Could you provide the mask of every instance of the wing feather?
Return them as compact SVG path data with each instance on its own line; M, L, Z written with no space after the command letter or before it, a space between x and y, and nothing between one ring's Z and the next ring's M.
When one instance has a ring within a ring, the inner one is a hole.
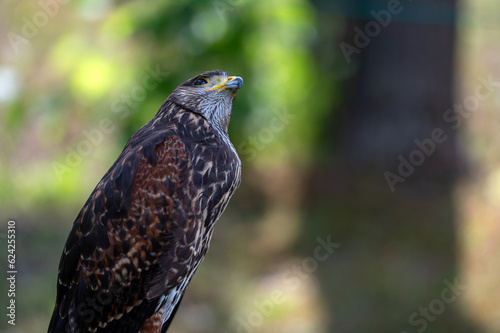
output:
M240 162L232 144L219 138L206 120L194 113L181 111L176 104L167 104L175 114L170 122L161 122L161 128L154 128L157 119L147 124L133 135L116 161L97 185L75 220L60 260L56 304L48 332L136 332L163 325L163 332L170 324L184 291L207 250L215 222L223 212L233 192L240 182Z
M74 223L63 252L60 264L56 305L49 328L49 332L70 332L78 329L98 332L103 331L137 332L146 319L152 315L157 306L159 295L181 282L186 272L179 266L188 262L193 253L189 249L188 239L183 236L185 228L189 225L202 225L197 214L190 211L192 199L196 199L197 194L185 189L190 187L189 180L190 156L185 144L180 138L168 132L157 135L135 149L127 147L90 196Z

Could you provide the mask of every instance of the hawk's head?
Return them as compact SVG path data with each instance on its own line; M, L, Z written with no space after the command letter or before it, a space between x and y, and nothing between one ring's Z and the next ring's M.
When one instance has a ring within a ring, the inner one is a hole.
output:
M226 131L228 126L232 107L232 101L237 91L241 88L243 81L242 77L230 76L225 72L219 70L215 70L198 75L188 80L176 88L169 97L170 100L191 111L199 114L203 116L211 123Z

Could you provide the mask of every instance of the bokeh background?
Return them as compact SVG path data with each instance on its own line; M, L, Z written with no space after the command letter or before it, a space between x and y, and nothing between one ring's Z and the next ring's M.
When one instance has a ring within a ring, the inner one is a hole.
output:
M152 118L163 101L178 84L199 73L218 68L243 77L246 83L236 97L229 132L243 162L243 182L216 228L208 256L195 275L170 331L189 333L228 332L344 333L377 332L500 332L500 159L498 130L500 123L500 2L491 0L329 0L229 0L179 1L59 0L21 1L3 0L0 5L0 241L2 270L6 270L6 221L15 219L17 234L17 325L6 324L6 279L0 279L0 332L45 332L54 306L58 259L73 221L89 194L134 132Z

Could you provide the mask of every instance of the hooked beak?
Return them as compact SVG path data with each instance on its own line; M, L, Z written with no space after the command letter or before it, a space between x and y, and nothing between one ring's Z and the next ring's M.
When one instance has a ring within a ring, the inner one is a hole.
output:
M234 93L241 88L243 83L243 79L241 77L235 76L231 76L227 78L226 82L222 83L219 84L212 88L204 90L207 91L217 90L216 93L220 92L220 91L228 89L232 89L236 91Z
M241 77L235 76L232 76L228 77L226 82L223 86L227 89L234 89L238 90L242 87L243 83L243 79Z

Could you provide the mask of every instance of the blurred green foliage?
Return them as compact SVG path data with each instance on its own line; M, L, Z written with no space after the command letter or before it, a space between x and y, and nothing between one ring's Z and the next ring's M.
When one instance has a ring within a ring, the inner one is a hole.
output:
M9 60L2 65L15 72L19 82L18 90L2 102L2 167L0 172L2 204L14 211L79 206L134 131L152 118L162 102L177 85L198 73L217 68L244 77L245 83L235 102L230 134L246 164L267 164L285 160L304 163L313 152L314 143L318 138L317 126L324 118L333 97L333 82L316 64L310 47L317 37L315 14L308 1L217 1L163 1L147 3L137 1L115 2L79 1L60 4L50 1L53 14L44 25L37 27L36 13L51 11L34 3L10 3L9 13L13 15L8 29L23 41L4 45ZM157 72L153 88L146 88L144 81L152 72ZM104 118L111 129L106 133L99 127ZM22 37L31 28L39 31L31 38ZM95 134L94 141L90 140L95 129L103 136Z

